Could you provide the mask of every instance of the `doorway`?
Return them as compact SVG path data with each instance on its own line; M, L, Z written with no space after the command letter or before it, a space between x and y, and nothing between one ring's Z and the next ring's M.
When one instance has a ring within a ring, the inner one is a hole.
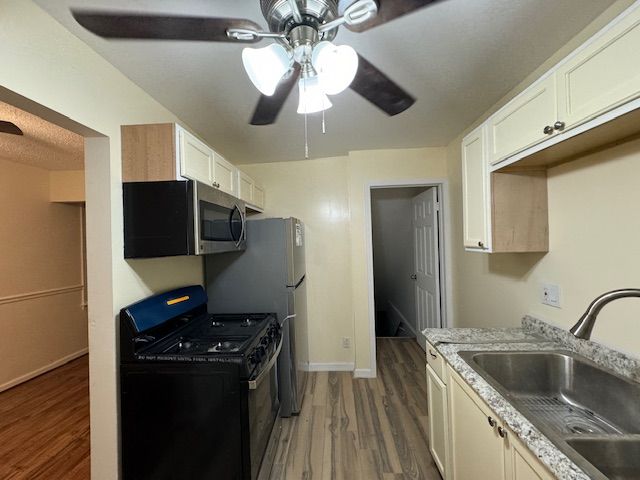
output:
M25 109L0 100L0 121L16 126L13 130L0 130L0 245L3 253L0 259L0 313L2 333L0 347L5 357L0 370L0 410L10 412L4 425L0 425L0 456L8 459L0 468L1 479L20 471L26 477L35 477L45 470L53 478L71 478L70 469L81 478L89 477L89 399L88 330L84 178L85 162L85 139L80 135ZM55 461L60 452L69 450L64 462Z
M422 349L426 350L426 339L422 333L425 328L440 328L447 325L447 285L445 245L446 230L445 193L446 185L444 181L399 185L369 185L370 198L369 213L371 241L370 272L370 313L372 325L372 345L380 337L413 337Z

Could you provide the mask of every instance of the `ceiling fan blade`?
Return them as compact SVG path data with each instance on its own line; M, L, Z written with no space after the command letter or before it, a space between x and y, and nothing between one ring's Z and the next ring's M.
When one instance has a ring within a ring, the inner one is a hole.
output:
M250 122L251 125L267 125L275 123L276 119L284 104L297 82L300 72L300 65L296 63L293 70L289 76L281 80L275 92L272 96L261 95Z
M11 122L5 121L0 121L0 133L4 133L16 135L23 135L23 133L21 129L17 126Z
M260 32L261 28L257 23L246 19L157 15L114 13L79 10L72 10L72 15L79 24L96 35L106 38L204 41L246 43L255 43L261 39L256 37L239 39L227 37L227 29L246 29Z
M391 116L398 114L406 110L415 103L416 99L360 55L358 55L359 59L358 70L350 88L363 97Z
M347 25L348 29L355 32L362 32L395 19L423 8L442 0L376 0L378 4L378 11L377 15L362 23L351 25Z

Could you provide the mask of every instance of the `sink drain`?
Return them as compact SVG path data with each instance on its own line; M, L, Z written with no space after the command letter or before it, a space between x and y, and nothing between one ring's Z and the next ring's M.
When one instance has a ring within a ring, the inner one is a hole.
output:
M565 428L571 433L580 435L583 434L604 434L608 432L595 422L590 421L585 418L573 415L568 415L564 420L565 424Z

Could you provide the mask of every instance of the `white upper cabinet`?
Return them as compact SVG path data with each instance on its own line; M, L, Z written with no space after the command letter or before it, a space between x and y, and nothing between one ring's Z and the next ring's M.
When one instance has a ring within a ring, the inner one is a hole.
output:
M464 247L483 251L490 248L489 236L490 232L489 174L486 160L487 156L486 147L486 125L483 125L472 132L463 139L462 146L462 166Z
M256 211L262 211L264 207L265 196L264 189L256 183L254 179L238 168L237 173L237 181L238 197L247 203L247 206Z
M489 119L490 153L490 163L496 163L547 138L562 129L558 121L556 84L554 74L549 76L528 89L500 110Z
M214 175L214 153L212 149L185 130L177 126L178 153L181 176L207 184L212 186Z
M558 102L561 116L569 128L589 120L603 113L640 96L640 9L639 7L610 28L603 31L575 55L559 67L557 72L559 93Z
M213 162L214 169L213 170L213 180L212 185L221 190L237 197L237 184L236 180L237 172L237 168L217 153L214 153Z

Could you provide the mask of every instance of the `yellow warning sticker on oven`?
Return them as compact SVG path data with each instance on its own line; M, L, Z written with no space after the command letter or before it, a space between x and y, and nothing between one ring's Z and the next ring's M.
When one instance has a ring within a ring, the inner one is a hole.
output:
M169 306L186 301L190 299L190 296L183 296L181 297L169 300L166 302Z

